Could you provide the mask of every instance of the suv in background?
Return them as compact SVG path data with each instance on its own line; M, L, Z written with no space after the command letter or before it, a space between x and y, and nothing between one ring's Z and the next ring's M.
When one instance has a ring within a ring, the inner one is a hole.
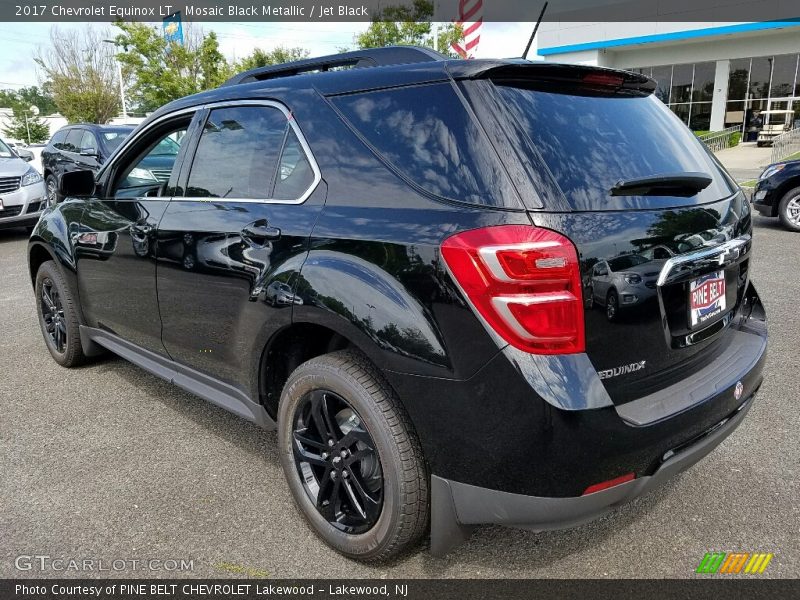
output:
M753 192L753 206L763 217L778 217L782 226L791 231L800 232L800 159L784 161L772 164L766 167L759 177Z
M699 140L655 96L656 81L642 75L590 66L499 60L453 60L419 47L372 49L260 68L236 76L220 88L171 102L147 118L99 171L65 172L60 186L69 199L45 214L29 241L29 267L43 339L55 362L70 368L107 350L265 428L276 428L280 462L297 505L316 534L347 557L382 560L416 544L430 528L432 553L441 554L465 539L476 525L494 523L538 531L580 524L652 489L704 457L743 421L761 384L767 344L766 315L751 280L752 214L743 193ZM653 299L610 320L584 302L595 264L617 264L623 292ZM167 184L137 177L166 138L181 140ZM708 477L723 480L725 473L708 469ZM699 233L703 244L681 242Z
M51 203L56 203L62 199L58 193L58 182L63 173L80 170L87 170L97 173L123 141L134 131L134 126L119 126L84 124L66 126L56 132L42 152L42 164L48 197ZM149 158L131 177L143 182L166 182L169 178L179 147L177 140L167 138Z

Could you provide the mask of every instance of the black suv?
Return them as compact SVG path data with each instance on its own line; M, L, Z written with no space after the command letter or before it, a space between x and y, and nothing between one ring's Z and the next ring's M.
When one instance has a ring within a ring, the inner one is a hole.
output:
M134 127L129 125L113 126L109 125L79 124L65 127L56 132L42 152L42 165L49 202L53 204L63 199L58 193L58 180L63 173L80 170L88 170L97 173L126 138L134 131ZM168 181L179 149L178 139L166 137L149 155L130 176L141 180L142 184Z
M43 337L55 361L69 367L108 350L260 426L277 429L283 470L298 506L321 539L348 556L369 560L384 559L419 541L430 527L432 553L443 554L484 522L539 530L577 525L653 488L706 455L742 422L761 383L767 340L765 313L750 278L751 212L742 192L689 130L653 95L654 81L638 74L593 67L496 60L451 60L419 48L391 48L342 54L245 72L221 88L173 102L147 118L99 172L68 172L59 182L67 200L46 213L29 241L29 265ZM143 182L131 176L168 137L179 140L180 149L168 182ZM599 305L587 299L594 265L620 257L638 268L616 272L625 289L608 286ZM603 308L611 301L623 308L611 321Z
M767 166L760 176L753 193L753 206L763 217L778 217L782 225L790 231L800 232L800 160L787 160Z

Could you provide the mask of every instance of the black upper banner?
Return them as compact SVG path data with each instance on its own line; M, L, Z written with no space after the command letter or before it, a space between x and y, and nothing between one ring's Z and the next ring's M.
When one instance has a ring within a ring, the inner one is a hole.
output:
M53 2L45 0L0 0L0 21L87 22L108 22L118 20L157 22L177 12L187 21L316 22L339 22L368 21L382 18L382 9L389 7L413 7L415 0L273 0L269 1L225 0L154 1L149 0L64 0ZM544 22L707 22L722 23L776 21L794 21L800 19L800 4L795 0L549 0ZM532 22L537 21L545 0L427 0L433 7L433 22L474 21L479 16L486 22Z

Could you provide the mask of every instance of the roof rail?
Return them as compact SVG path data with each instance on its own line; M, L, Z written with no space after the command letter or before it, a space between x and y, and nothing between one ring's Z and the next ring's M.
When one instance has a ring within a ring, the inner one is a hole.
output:
M296 75L302 73L335 70L347 68L359 68L444 60L448 57L427 48L415 46L389 46L389 47L365 49L314 58L305 59L291 62L252 69L236 75L225 82L221 87Z

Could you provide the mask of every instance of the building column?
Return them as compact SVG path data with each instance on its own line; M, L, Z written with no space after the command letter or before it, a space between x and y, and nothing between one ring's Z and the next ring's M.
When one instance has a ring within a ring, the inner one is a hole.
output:
M724 129L725 114L726 110L728 85L729 77L730 61L726 59L717 61L716 62L713 97L712 98L712 107L710 123L710 131L719 131Z

